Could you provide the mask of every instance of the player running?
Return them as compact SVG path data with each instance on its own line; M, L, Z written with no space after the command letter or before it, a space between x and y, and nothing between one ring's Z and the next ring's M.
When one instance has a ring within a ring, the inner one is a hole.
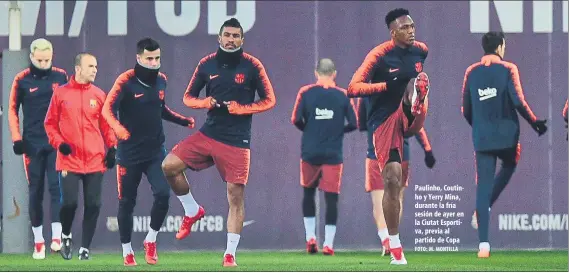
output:
M415 41L415 25L407 10L399 8L391 11L385 16L385 22L390 30L392 39L377 46L369 53L354 75L348 87L348 97L360 97L369 96L370 102L369 129L373 132L374 151L378 159L378 164L385 186L385 190L382 203L389 236L389 242L392 259L391 264L398 265L407 264L399 236L399 219L401 208L401 191L404 185L402 179L402 161L404 136L416 134L423 126L428 106L429 78L423 71L423 65L428 53L427 47L424 43ZM407 88L411 84L415 86Z
M462 90L463 94L461 110L466 120L472 126L472 135L475 153L477 189L475 218L478 226L479 246L478 258L486 258L490 257L490 246L488 236L490 209L509 182L516 168L520 155L521 149L519 141L520 128L517 112L523 117L540 136L547 132L546 120L538 120L525 100L517 66L512 63L503 61L505 50L505 41L504 34L500 32L487 32L482 39L482 46L485 53L481 60L468 67L465 73ZM497 157L502 160L502 167L496 176L495 174Z
M34 251L32 255L33 259L45 259L45 241L43 235L43 201L45 185L44 179L47 178L48 187L50 195L50 212L52 238L50 247L52 251L60 251L61 245L60 200L60 189L58 177L56 170L56 152L49 144L45 129L43 125L53 92L59 85L67 84L67 73L62 69L52 66L53 48L52 43L45 39L37 39L30 44L30 66L15 76L10 94L8 114L9 126L13 143L13 150L16 155L23 155L24 165L29 191L29 213L34 239ZM21 104L23 111L23 136L20 132L19 109Z
M315 197L317 187L324 192L326 204L325 231L325 237L323 248L323 255L334 255L333 243L336 231L336 224L338 216L338 201L341 185L341 179L343 171L343 142L344 134L357 129L357 122L354 109L344 89L337 87L335 82L336 70L333 61L329 59L323 59L318 62L315 72L317 83L302 87L299 91L293 109L291 121L299 130L303 131L302 140L300 170L300 183L304 190L304 195L302 203L302 207L306 237L306 246L307 252L313 254L319 252L316 238ZM347 119L348 124L344 125Z
M185 215L176 238L183 239L190 234L192 225L206 214L203 207L199 206L191 194L184 172L187 168L196 171L203 170L215 165L227 187L229 210L227 221L227 246L223 260L223 266L236 266L235 254L243 226L244 210L244 190L248 181L250 162L250 146L252 115L272 109L275 105L276 101L272 86L262 63L251 55L243 52L242 45L244 40L243 29L237 19L231 18L223 23L220 28L218 40L220 45L216 53L211 54L200 60L184 95L184 105L196 109L208 109L207 120L200 130L178 143L163 161L162 168L171 187L180 200L184 208ZM198 98L203 87L206 87L206 98ZM254 102L256 92L261 98Z
M367 129L367 116L370 110L368 97L355 99L355 104L357 109L358 127L360 131L367 131L368 149L366 159L365 190L370 193L372 201L374 219L378 230L378 235L382 244L382 256L389 255L389 236L383 211L382 201L384 194L384 185L375 154L373 144L373 132ZM415 137L425 152L424 162L428 168L433 168L436 161L427 135L425 129L421 128L419 132ZM409 181L409 156L409 136L404 138L402 164L402 179L404 186L401 192L401 204L403 204L404 190L408 185ZM402 215L402 208L400 214L400 220Z
M154 199L151 211L150 229L143 243L145 251L145 259L148 264L156 264L158 260L156 245L156 237L167 215L169 204L170 188L161 169L161 165L166 153L164 145L165 138L162 120L166 120L184 127L194 128L194 118L187 118L169 109L165 103L165 91L167 87L167 77L159 71L161 64L161 51L158 42L150 38L144 38L137 43L137 62L134 68L122 73L115 82L105 102L102 114L113 129L119 139L117 154L117 175L119 204L118 217L119 229L123 252L124 266L137 266L131 243L131 238L133 227L133 212L136 202L138 187L144 173L152 189Z

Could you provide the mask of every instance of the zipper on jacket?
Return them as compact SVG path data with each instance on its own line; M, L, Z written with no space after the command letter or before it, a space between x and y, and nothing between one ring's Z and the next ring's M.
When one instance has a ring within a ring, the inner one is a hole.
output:
M82 143L82 147L83 151L82 154L83 168L83 172L87 174L86 170L85 155L85 150L84 131L83 121L85 116L84 109L84 97L83 95L85 90L81 90L81 118L80 116L81 123L81 127Z

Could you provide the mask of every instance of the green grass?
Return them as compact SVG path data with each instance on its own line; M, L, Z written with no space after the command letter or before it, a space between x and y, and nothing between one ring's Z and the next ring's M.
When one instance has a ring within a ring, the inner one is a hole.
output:
M223 252L159 252L159 264L152 266L145 264L143 252L139 251L136 256L139 266L126 268L122 264L122 257L120 253L112 254L99 254L93 253L91 261L79 261L76 257L72 260L68 261L63 260L58 254L49 254L45 260L32 260L31 255L11 254L0 254L0 271L325 271L500 271L568 271L568 251L494 251L490 259L478 259L475 252L407 252L406 256L409 264L405 266L389 266L389 257L379 257L377 252L365 252L337 251L336 256L310 255L300 252L262 252L244 251L238 252L237 259L239 267L226 269L221 266Z

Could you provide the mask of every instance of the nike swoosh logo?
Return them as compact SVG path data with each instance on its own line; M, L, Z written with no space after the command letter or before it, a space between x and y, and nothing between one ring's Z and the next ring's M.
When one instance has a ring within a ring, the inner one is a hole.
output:
M15 212L11 215L10 215L6 218L10 219L13 219L17 217L21 214L19 205L17 203L15 197L13 197L13 204L15 208Z
M256 222L254 221L256 220L249 220L251 221L247 221L243 222L243 227L250 225Z
M210 80L218 77L220 75L210 75L209 78Z
M388 72L392 73L400 70L398 69L400 68L393 68L388 70L390 71Z
M38 87L34 88L30 88L30 92L34 92L38 90Z
M135 94L134 96L135 98L139 98L143 96L145 94Z

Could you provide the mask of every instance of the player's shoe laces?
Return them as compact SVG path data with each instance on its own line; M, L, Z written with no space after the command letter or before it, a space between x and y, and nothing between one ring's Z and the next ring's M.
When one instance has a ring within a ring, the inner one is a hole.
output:
M430 86L430 82L428 76L425 72L421 72L415 79L414 84L414 92L411 99L411 106L412 104L411 112L414 116L422 113L424 109L424 104L429 92Z
M407 261L404 255L402 247L397 247L399 248L392 248L390 249L391 255L391 260L390 264L393 265L407 265Z
M314 254L318 252L318 248L317 243L315 238L311 238L306 244L306 249L307 253L312 254Z
M334 250L328 246L324 246L323 250L323 254L325 255L332 256L334 255Z
M190 234L192 225L196 222L201 219L205 216L205 211L203 207L201 206L200 205L198 211L196 215L192 217L186 216L184 216L182 223L179 230L176 235L176 239L181 240L185 238Z
M134 253L130 253L125 257L124 258L124 266L136 266L137 264L136 260L135 259Z
M45 259L45 243L43 242L39 243L35 243L34 246L34 251L32 255L33 259Z
M50 247L52 252L59 252L61 249L61 239L52 239L52 241Z
M231 254L225 254L223 262L223 267L236 267L237 265L235 259L235 257Z
M145 257L147 264L154 265L157 263L158 258L156 246L156 242L148 242L144 241Z
M72 258L72 239L70 238L63 238L62 241L62 246L60 252L61 256L66 260L71 260Z
M387 237L386 239L382 241L382 256L387 256L391 254L390 249L389 239Z
M78 254L80 255L78 256L79 260L90 260L89 252L88 250L84 250Z

